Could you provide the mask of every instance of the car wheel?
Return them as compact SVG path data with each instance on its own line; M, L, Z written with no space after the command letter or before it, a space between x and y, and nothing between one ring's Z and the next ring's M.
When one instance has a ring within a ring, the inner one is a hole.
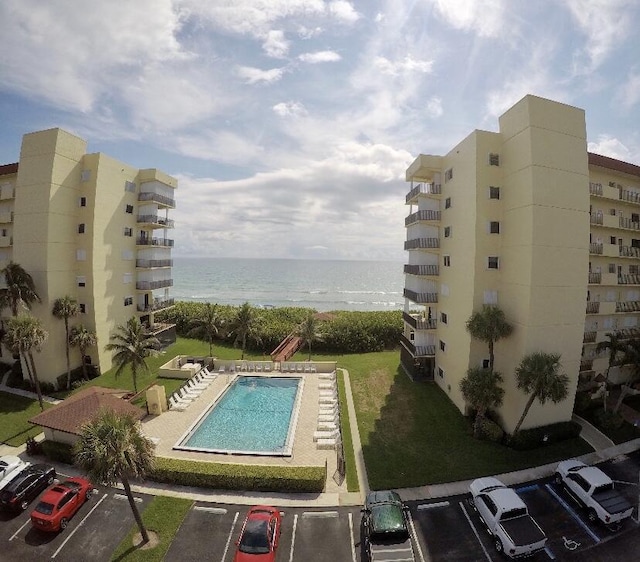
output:
M86 491L86 500L88 501L92 498L94 491L92 488Z
M51 475L50 475L47 481L47 485L49 486L53 484L55 479L55 474Z
M494 542L495 548L498 553L502 553L504 549L502 543L500 539L496 538Z
M596 513L594 509L589 509L587 516L589 521L593 523L597 522L598 518Z
M66 528L68 523L68 519L66 518L62 518L60 522L60 527L61 529L65 529Z
M22 511L26 510L28 506L29 502L26 500L22 500L20 504L20 507Z

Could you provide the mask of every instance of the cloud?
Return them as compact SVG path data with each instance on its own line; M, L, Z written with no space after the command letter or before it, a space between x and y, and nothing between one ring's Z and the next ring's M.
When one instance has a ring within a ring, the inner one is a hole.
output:
M302 103L289 101L290 102L282 102L277 104L273 106L273 111L278 115L282 117L297 116L305 115L307 112Z
M237 75L249 84L254 84L259 82L272 83L279 81L282 77L285 71L285 68L273 68L268 70L264 70L252 67L240 66L236 69Z
M342 57L337 53L333 51L317 51L312 53L304 53L299 55L298 59L302 61L307 63L314 64L326 62L333 62L341 60Z
M632 69L629 74L625 83L622 87L617 97L620 101L625 109L629 109L636 105L640 102L640 74L636 69Z
M416 60L411 55L407 55L403 59L392 61L382 56L376 57L373 62L374 66L383 73L395 76L413 73L431 73L433 65L433 60Z
M282 58L289 52L290 42L286 39L282 30L270 30L266 35L265 39L262 45L263 49L268 56L275 58Z
M430 0L434 5L438 14L453 28L465 31L473 31L483 37L498 37L505 31L506 15L506 0Z
M338 20L343 22L352 23L360 19L360 16L351 3L343 0L336 0L328 3L328 12Z
M438 97L433 97L429 99L426 106L428 115L435 118L442 116L443 112L442 104L442 100Z
M638 155L633 155L631 150L618 139L606 134L602 134L597 137L597 142L588 142L588 151L591 152L628 162L634 160L638 161Z

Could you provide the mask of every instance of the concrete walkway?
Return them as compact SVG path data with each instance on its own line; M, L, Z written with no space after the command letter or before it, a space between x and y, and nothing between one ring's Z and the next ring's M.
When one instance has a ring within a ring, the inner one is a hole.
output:
M614 446L615 444L613 441L586 420L575 414L572 415L572 421L577 422L582 428L580 435L580 437L593 447L595 451L600 451Z
M34 400L37 400L38 398L36 393L16 388L6 386L5 381L8 377L8 373L5 374L0 381L0 391L20 396ZM57 404L62 401L45 395L42 396L43 401L52 404Z

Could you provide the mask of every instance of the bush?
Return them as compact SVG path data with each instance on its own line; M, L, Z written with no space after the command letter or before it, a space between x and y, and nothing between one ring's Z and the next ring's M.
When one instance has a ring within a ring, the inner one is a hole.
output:
M60 462L71 465L74 464L74 460L73 447L69 444L48 440L44 440L41 444L43 454L49 459L53 461Z
M15 360L11 366L9 375L6 382L6 385L13 388L23 388L23 384L24 380L23 377L21 364L20 360Z
M624 419L620 415L609 410L605 412L603 408L600 408L595 411L593 416L594 420L599 427L606 431L611 430L616 430L621 428L624 423Z
M256 465L242 465L222 463L213 463L161 457L156 457L155 466L149 477L156 481L187 486L269 492L323 492L326 478L326 467L291 467Z
M543 445L549 444L571 439L577 438L581 432L581 427L577 422L567 421L519 431L509 439L508 445L515 450L528 450L535 449Z
M484 440L494 442L501 442L504 436L504 432L500 426L495 422L485 417L482 421L480 426L478 438Z
M576 395L574 405L574 412L579 415L581 415L597 406L598 405L593 403L597 401L592 400L589 392L586 391L576 392Z

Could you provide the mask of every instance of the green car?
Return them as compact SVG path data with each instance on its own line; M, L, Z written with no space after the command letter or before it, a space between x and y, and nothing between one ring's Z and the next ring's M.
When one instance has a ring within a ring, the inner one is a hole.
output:
M397 493L393 491L376 491L368 493L363 512L363 525L365 546L369 560L391 560L386 555L395 552L397 557L404 550L401 560L414 560L413 551L408 526L408 509L403 503Z

